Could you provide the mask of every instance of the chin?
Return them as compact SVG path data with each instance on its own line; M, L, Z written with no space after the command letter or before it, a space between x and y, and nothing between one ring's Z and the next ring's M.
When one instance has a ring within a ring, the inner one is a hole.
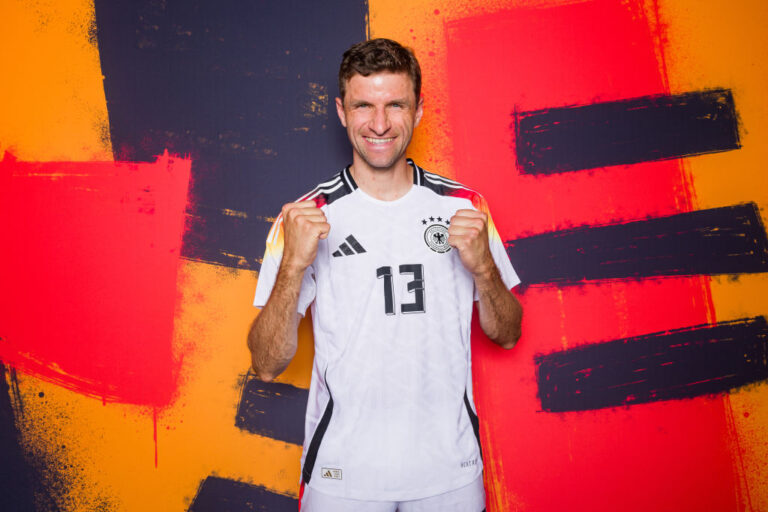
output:
M392 158L384 160L372 160L368 158L363 157L363 161L367 164L369 168L379 171L386 171L392 169L404 156L400 155L395 158Z
M386 171L392 169L394 166L394 162L384 165L373 165L369 163L369 166L372 170L377 171Z

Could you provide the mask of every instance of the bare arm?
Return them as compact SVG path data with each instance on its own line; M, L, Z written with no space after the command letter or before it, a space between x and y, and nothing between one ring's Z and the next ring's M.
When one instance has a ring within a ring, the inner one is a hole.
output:
M297 312L298 297L303 273L290 272L281 267L278 273L274 287L267 303L254 320L251 326L248 337L248 344L251 354L251 364L257 378L268 382L284 371L294 356L297 348L297 331L300 316Z
M490 339L507 350L515 345L521 335L522 308L518 300L506 287L502 280L491 253L488 240L487 217L485 213L474 210L460 210L452 217L449 232L449 244L457 249L464 266L472 274L479 297L479 318L482 329Z
M316 256L319 240L327 237L330 228L322 211L316 207L313 201L286 204L282 209L284 245L283 257L269 299L253 322L248 335L248 346L251 353L252 366L257 378L266 381L271 381L285 370L295 354L297 347L297 329L300 316L297 312L298 300L304 273Z
M522 307L516 297L507 289L500 276L498 269L495 264L491 270L474 276L474 280L479 294L478 308L481 327L488 337L503 348L508 349L514 347L521 335Z

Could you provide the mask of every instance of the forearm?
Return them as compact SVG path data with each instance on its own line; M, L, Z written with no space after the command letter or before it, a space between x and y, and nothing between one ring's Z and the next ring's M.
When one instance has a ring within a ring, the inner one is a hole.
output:
M267 302L253 322L248 337L248 344L251 354L252 366L257 378L266 381L271 381L284 371L296 353L298 320L297 306L303 271L290 270L281 266L276 277L275 284Z
M477 288L479 297L478 306L480 325L487 336L497 344L506 349L512 348L521 336L522 307L516 297L506 288L495 265L489 269L473 277Z

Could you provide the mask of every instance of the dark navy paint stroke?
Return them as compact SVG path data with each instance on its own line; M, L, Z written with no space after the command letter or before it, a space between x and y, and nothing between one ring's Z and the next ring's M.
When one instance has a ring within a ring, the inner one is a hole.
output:
M6 380L6 367L0 361L0 509L22 512L32 512L36 511L34 497L35 489L32 479L33 471L25 459L20 444L20 434L15 423L15 416L10 397L10 388Z
M262 382L249 373L244 384L235 420L235 426L246 431L290 443L301 445L304 439L304 425L308 396L308 391L288 384L272 382Z
M506 242L508 253L523 283L574 283L586 280L651 277L658 276L731 274L768 272L768 238L756 204L747 204L683 213L671 216L598 227L586 227L543 234Z
M117 160L151 161L165 150L193 158L188 224L182 254L187 258L236 267L259 269L270 222L264 218L278 215L281 205L299 197L348 163L352 152L335 113L336 76L343 51L351 45L366 38L367 1L363 0L256 2L232 0L95 0L97 35L109 116L112 146ZM324 114L314 115L308 106L314 96L312 83L327 96ZM225 209L247 214L245 218L225 214Z
M8 382L5 378L6 368L0 360L0 510L47 512L57 512L61 510L58 503L62 499L60 494L70 487L64 474L69 467L65 467L59 460L33 451L25 450L21 444L21 434L16 427L14 416L23 417L24 410L15 369L8 367ZM38 396L44 400L42 391Z
M557 412L589 410L667 400L691 398L731 391L745 385L768 380L768 327L764 316L715 324L711 324L587 345L534 358L537 369L538 391L543 412Z
M740 149L737 114L731 90L717 89L674 95L658 95L587 105L545 109L515 114L516 146L518 168L522 174L549 174L623 164L629 164Z
M263 487L213 476L209 476L201 483L197 494L188 510L190 512L296 512L298 505L298 499L270 491Z
M188 259L236 268L260 270L264 244L271 226L272 218L253 214L245 217L223 213L222 209L191 202L187 206L185 231L182 250L182 255Z

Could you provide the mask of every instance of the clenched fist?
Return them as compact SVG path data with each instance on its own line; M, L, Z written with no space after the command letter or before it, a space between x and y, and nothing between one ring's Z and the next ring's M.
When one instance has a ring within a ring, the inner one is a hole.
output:
M491 271L496 267L490 251L487 227L487 215L479 211L468 209L462 209L457 211L450 220L448 244L458 250L463 265L471 274L476 275Z
M288 203L282 207L282 211L284 235L284 249L282 265L294 270L303 272L312 262L316 256L319 240L327 238L330 228L324 213L311 199L295 203Z

